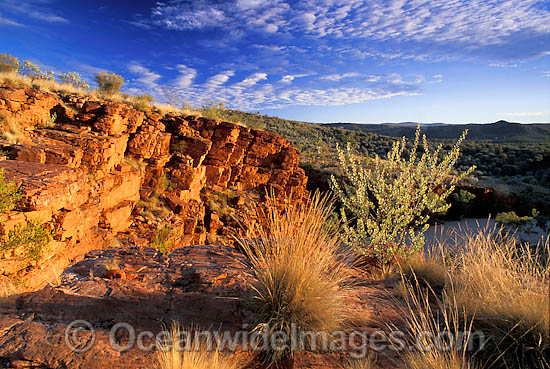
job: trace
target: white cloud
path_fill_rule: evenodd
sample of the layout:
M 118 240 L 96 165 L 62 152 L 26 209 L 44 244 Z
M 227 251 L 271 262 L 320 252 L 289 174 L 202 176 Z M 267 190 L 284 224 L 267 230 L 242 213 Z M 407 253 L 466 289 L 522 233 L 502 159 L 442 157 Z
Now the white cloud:
M 208 79 L 205 85 L 208 88 L 216 88 L 226 83 L 235 73 L 233 70 L 228 70 L 217 74 L 213 76 Z
M 159 87 L 156 81 L 161 78 L 161 75 L 151 71 L 145 67 L 139 64 L 134 62 L 134 63 L 130 64 L 128 68 L 132 73 L 139 75 L 136 81 L 151 89 L 156 89 Z
M 195 69 L 187 67 L 186 65 L 180 64 L 176 66 L 176 67 L 180 74 L 180 76 L 176 79 L 175 84 L 175 86 L 182 89 L 190 87 L 192 85 L 193 81 L 197 74 L 197 72 Z
M 550 111 L 548 112 L 512 112 L 498 113 L 498 115 L 505 116 L 550 116 Z
M 17 22 L 0 16 L 0 25 L 14 26 L 18 27 L 25 26 L 22 24 Z
M 290 83 L 297 78 L 300 78 L 309 76 L 312 74 L 297 74 L 293 75 L 289 74 L 290 75 L 285 75 L 281 78 L 280 82 L 285 83 Z
M 258 72 L 253 74 L 246 78 L 242 81 L 234 85 L 233 86 L 237 88 L 247 88 L 256 85 L 259 81 L 267 79 L 267 74 L 262 72 Z
M 4 0 L 3 5 L 4 9 L 8 12 L 32 18 L 50 23 L 69 23 L 69 20 L 59 15 L 52 12 L 47 6 L 52 2 L 49 0 Z
M 339 81 L 345 78 L 357 77 L 361 75 L 360 74 L 355 72 L 347 72 L 349 73 L 339 74 L 335 74 L 327 75 L 319 77 L 320 80 L 335 81 Z
M 218 28 L 228 32 L 239 30 L 242 37 L 250 31 L 276 33 L 283 35 L 293 34 L 297 37 L 334 38 L 341 40 L 362 40 L 366 42 L 387 41 L 395 45 L 395 50 L 369 50 L 353 48 L 357 57 L 412 58 L 427 58 L 431 55 L 464 54 L 489 55 L 493 58 L 526 58 L 539 56 L 550 51 L 550 10 L 538 0 L 413 0 L 409 1 L 399 0 L 386 1 L 366 0 L 305 0 L 298 2 L 278 0 L 232 0 L 211 2 L 202 0 L 168 0 L 156 4 L 152 12 L 152 23 L 171 29 L 180 30 Z M 409 46 L 403 49 L 404 42 Z

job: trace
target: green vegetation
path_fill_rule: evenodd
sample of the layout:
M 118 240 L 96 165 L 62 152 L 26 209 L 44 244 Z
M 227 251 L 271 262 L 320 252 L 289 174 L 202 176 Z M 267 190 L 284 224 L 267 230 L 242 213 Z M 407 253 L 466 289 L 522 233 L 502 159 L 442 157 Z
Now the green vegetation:
M 42 71 L 38 65 L 27 60 L 25 60 L 19 71 L 20 75 L 30 78 L 32 82 L 36 79 L 50 80 L 54 80 L 54 72 L 50 71 Z
M 171 252 L 175 236 L 175 232 L 172 228 L 165 226 L 161 227 L 163 228 L 158 229 L 153 239 L 152 246 L 158 250 L 165 255 L 169 254 Z
M 50 232 L 41 224 L 38 222 L 30 221 L 23 227 L 19 225 L 12 229 L 8 233 L 0 242 L 0 250 L 12 250 L 23 246 L 29 258 L 33 261 L 38 261 L 41 256 L 42 250 L 46 247 L 50 240 L 51 236 Z
M 38 261 L 45 246 L 49 243 L 51 235 L 42 224 L 34 221 L 27 221 L 25 226 L 17 225 L 6 233 L 0 240 L 0 250 L 4 251 L 16 249 L 20 247 L 24 247 L 28 258 L 33 261 Z M 14 209 L 17 203 L 21 199 L 20 188 L 14 181 L 6 182 L 3 170 L 0 170 L 0 215 L 8 211 Z
M 0 55 L 0 72 L 17 72 L 20 68 L 20 63 L 19 59 L 13 56 L 8 54 L 3 53 L 1 54 Z
M 429 147 L 427 139 L 423 135 L 422 144 L 423 152 L 419 157 L 420 131 L 418 128 L 409 156 L 405 159 L 406 139 L 396 141 L 385 160 L 377 156 L 368 162 L 356 156 L 348 143 L 347 151 L 337 148 L 344 179 L 341 181 L 332 176 L 330 184 L 332 189 L 342 204 L 341 212 L 346 242 L 363 256 L 375 259 L 384 266 L 393 261 L 396 256 L 413 254 L 424 245 L 424 232 L 430 227 L 427 223 L 431 215 L 447 211 L 450 205 L 444 202 L 453 191 L 455 184 L 471 172 L 474 168 L 455 176 L 450 176 L 460 154 L 460 146 L 466 135 L 465 131 L 450 151 L 445 153 L 440 145 L 434 150 Z
M 133 105 L 136 109 L 143 110 L 147 109 L 154 100 L 152 96 L 144 94 L 141 95 L 137 96 L 136 96 L 132 99 L 134 100 Z
M 70 84 L 77 88 L 85 89 L 86 90 L 90 88 L 89 83 L 85 81 L 82 80 L 80 74 L 76 72 L 66 72 L 68 73 L 63 73 L 59 75 L 59 79 L 64 83 Z
M 99 92 L 107 96 L 111 96 L 118 92 L 122 86 L 124 82 L 124 78 L 121 76 L 114 73 L 101 72 L 95 75 L 95 80 L 98 86 Z
M 22 197 L 20 191 L 20 186 L 13 181 L 6 182 L 4 175 L 4 171 L 0 168 L 0 214 L 3 214 L 8 211 L 14 209 L 18 201 L 20 201 Z

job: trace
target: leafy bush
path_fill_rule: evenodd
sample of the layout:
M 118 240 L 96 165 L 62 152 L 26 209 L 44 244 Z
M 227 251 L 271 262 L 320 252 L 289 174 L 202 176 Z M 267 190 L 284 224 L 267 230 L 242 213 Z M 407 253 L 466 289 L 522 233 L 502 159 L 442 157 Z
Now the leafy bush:
M 500 224 L 506 226 L 521 226 L 525 225 L 534 219 L 534 217 L 528 216 L 519 217 L 514 211 L 509 211 L 511 212 L 506 212 L 498 213 L 496 217 L 495 216 L 495 221 Z
M 45 227 L 45 226 L 37 222 L 32 221 L 27 223 L 24 227 L 18 226 L 8 232 L 8 233 L 0 242 L 0 250 L 11 250 L 23 246 L 29 258 L 35 261 L 39 260 L 43 249 L 49 243 L 51 235 L 49 231 Z
M 133 103 L 134 107 L 138 109 L 143 110 L 150 106 L 150 104 L 155 100 L 152 96 L 144 94 L 140 95 L 133 98 Z
M 330 183 L 332 189 L 342 203 L 341 214 L 346 242 L 367 258 L 373 258 L 384 266 L 391 262 L 399 255 L 409 255 L 421 248 L 424 243 L 424 232 L 430 227 L 427 223 L 431 214 L 444 212 L 451 206 L 444 201 L 453 191 L 456 183 L 470 173 L 474 168 L 456 176 L 452 176 L 454 166 L 460 154 L 460 144 L 465 139 L 466 131 L 448 153 L 442 153 L 442 144 L 432 151 L 423 135 L 423 154 L 418 156 L 420 132 L 418 127 L 415 139 L 407 159 L 405 153 L 407 146 L 405 137 L 400 141 L 395 141 L 385 160 L 376 155 L 373 160 L 366 160 L 356 157 L 349 143 L 346 150 L 336 147 L 344 177 L 344 181 L 339 181 L 332 175 Z
M 95 80 L 98 86 L 99 91 L 107 96 L 111 96 L 118 92 L 122 86 L 124 82 L 124 78 L 121 76 L 114 73 L 101 72 L 95 75 Z
M 19 71 L 21 75 L 29 78 L 32 80 L 38 79 L 49 80 L 54 80 L 54 72 L 50 71 L 42 71 L 38 65 L 31 62 L 27 60 L 25 60 Z
M 304 350 L 315 350 L 316 338 L 310 336 L 300 339 L 300 348 L 290 346 L 291 332 L 316 332 L 320 334 L 334 331 L 340 327 L 347 315 L 345 300 L 346 294 L 346 278 L 337 254 L 340 244 L 336 226 L 328 221 L 332 211 L 331 202 L 316 195 L 305 205 L 288 205 L 283 210 L 272 196 L 268 197 L 265 208 L 259 206 L 244 218 L 243 224 L 249 224 L 246 239 L 238 238 L 237 242 L 248 257 L 256 278 L 248 302 L 256 314 L 254 322 L 255 330 L 267 336 L 271 342 L 276 336 L 281 345 L 269 345 L 264 352 L 264 359 L 269 364 L 277 363 L 293 354 L 293 349 Z M 265 222 L 256 222 L 262 218 Z M 281 333 L 287 336 L 282 338 Z
M 0 169 L 0 214 L 13 209 L 17 203 L 21 198 L 20 189 L 19 185 L 13 181 L 6 182 L 3 169 Z
M 4 53 L 0 54 L 0 72 L 17 72 L 20 68 L 20 62 L 18 58 L 8 54 Z
M 40 258 L 41 252 L 48 243 L 50 239 L 50 234 L 45 227 L 37 222 L 31 221 L 23 227 L 19 225 L 10 231 L 0 239 L 0 250 L 11 250 L 19 247 L 24 246 L 29 258 L 36 261 Z M 21 199 L 20 188 L 14 181 L 5 182 L 3 170 L 0 170 L 0 215 L 15 208 L 17 202 Z
M 153 240 L 152 246 L 158 250 L 165 255 L 169 254 L 172 248 L 174 240 L 175 234 L 174 230 L 166 226 L 158 229 Z
M 68 73 L 63 73 L 59 75 L 60 80 L 64 83 L 70 84 L 77 88 L 85 89 L 89 89 L 89 83 L 81 79 L 81 77 L 79 73 L 75 72 L 66 72 Z

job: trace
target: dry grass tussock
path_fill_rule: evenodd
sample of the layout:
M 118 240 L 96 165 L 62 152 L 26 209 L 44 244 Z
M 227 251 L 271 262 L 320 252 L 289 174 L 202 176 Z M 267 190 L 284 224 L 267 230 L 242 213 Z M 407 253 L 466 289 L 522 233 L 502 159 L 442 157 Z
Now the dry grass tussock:
M 32 79 L 21 75 L 15 72 L 0 72 L 0 83 L 4 83 L 10 86 L 18 88 L 36 88 L 42 91 L 59 94 L 69 94 L 86 95 L 88 91 L 78 88 L 71 84 L 58 82 L 54 80 L 38 79 Z
M 210 352 L 205 349 L 204 342 L 200 342 L 200 338 L 191 330 L 183 330 L 178 324 L 173 323 L 170 329 L 166 342 L 157 342 L 160 349 L 157 354 L 157 369 L 237 369 L 239 367 L 235 361 L 225 356 L 218 351 L 214 351 Z M 185 338 L 191 338 L 186 342 Z
M 474 334 L 471 335 L 473 320 L 467 318 L 466 311 L 457 304 L 453 294 L 449 294 L 445 291 L 442 295 L 438 296 L 427 286 L 415 278 L 411 281 L 404 281 L 406 306 L 395 304 L 401 307 L 401 314 L 407 327 L 406 343 L 413 346 L 414 350 L 405 350 L 402 357 L 404 369 L 471 369 L 482 368 L 471 359 L 470 354 L 479 348 Z M 391 329 L 398 329 L 396 326 Z
M 23 133 L 19 123 L 14 119 L 3 114 L 0 114 L 0 137 L 5 139 L 11 144 L 23 144 L 29 141 L 28 139 Z
M 288 205 L 280 209 L 272 196 L 267 198 L 266 207 L 257 206 L 243 223 L 249 225 L 247 239 L 236 239 L 248 257 L 257 279 L 253 284 L 249 303 L 257 315 L 254 329 L 269 332 L 283 332 L 290 336 L 291 328 L 293 324 L 297 331 L 330 332 L 340 328 L 348 316 L 345 302 L 348 282 L 338 255 L 340 243 L 337 233 L 337 226 L 329 221 L 332 202 L 326 197 L 322 197 L 317 194 L 305 205 Z M 272 348 L 263 354 L 268 363 L 275 363 L 293 353 L 287 351 L 279 351 Z M 314 342 L 304 342 L 304 349 L 311 349 Z M 256 222 L 258 218 L 266 220 L 262 223 Z
M 483 331 L 488 340 L 484 350 L 475 355 L 486 366 L 497 368 L 549 368 L 550 342 L 550 298 L 549 293 L 550 249 L 548 241 L 535 247 L 520 243 L 500 230 L 487 230 L 465 236 L 463 240 L 463 248 L 453 255 L 430 256 L 414 260 L 403 269 L 405 279 L 424 287 L 428 286 L 443 302 L 438 312 L 451 308 L 460 313 L 453 316 L 451 320 L 469 321 L 474 329 Z M 435 313 L 424 309 L 422 314 L 432 318 Z M 417 292 L 409 286 L 408 293 Z M 416 315 L 412 308 L 408 316 Z

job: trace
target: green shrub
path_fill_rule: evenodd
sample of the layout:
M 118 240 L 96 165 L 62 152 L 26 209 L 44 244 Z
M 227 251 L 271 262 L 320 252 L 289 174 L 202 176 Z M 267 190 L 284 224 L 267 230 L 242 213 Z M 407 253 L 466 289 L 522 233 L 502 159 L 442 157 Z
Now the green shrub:
M 114 73 L 101 72 L 95 75 L 95 80 L 98 86 L 98 90 L 105 95 L 111 96 L 120 90 L 124 82 L 124 78 L 121 76 Z
M 495 216 L 495 221 L 500 224 L 506 226 L 521 226 L 525 225 L 534 219 L 534 217 L 528 216 L 519 217 L 513 210 L 509 212 L 504 212 L 498 213 L 496 217 Z
M 21 199 L 20 186 L 13 181 L 6 182 L 4 177 L 4 173 L 3 169 L 0 169 L 0 214 L 4 213 L 15 208 L 16 203 Z
M 89 89 L 89 83 L 81 79 L 81 77 L 79 73 L 75 72 L 66 72 L 68 73 L 63 73 L 59 75 L 60 80 L 64 83 L 70 84 L 77 88 L 85 89 Z
M 32 260 L 36 261 L 39 260 L 43 249 L 50 241 L 51 234 L 45 227 L 45 226 L 37 222 L 32 221 L 27 223 L 25 227 L 17 226 L 13 229 L 9 231 L 7 235 L 0 241 L 0 250 L 9 250 L 24 246 L 28 257 Z
M 424 245 L 424 232 L 430 227 L 427 223 L 431 214 L 444 212 L 451 206 L 444 201 L 453 192 L 455 184 L 471 172 L 474 168 L 452 177 L 453 168 L 460 156 L 460 146 L 466 135 L 466 130 L 449 152 L 444 153 L 440 144 L 435 150 L 430 149 L 426 137 L 422 139 L 423 153 L 419 155 L 420 128 L 419 126 L 407 159 L 405 155 L 407 144 L 405 137 L 400 141 L 395 141 L 385 160 L 376 155 L 374 159 L 368 160 L 358 157 L 352 150 L 348 143 L 347 150 L 336 147 L 344 177 L 344 181 L 339 181 L 332 175 L 330 183 L 332 189 L 342 203 L 341 215 L 344 225 L 344 237 L 347 243 L 353 247 L 363 256 L 373 258 L 384 266 L 391 262 L 399 255 L 410 255 Z
M 225 115 L 224 113 L 225 111 L 225 106 L 223 102 L 218 103 L 210 102 L 206 102 L 199 110 L 199 111 L 203 117 L 209 118 L 212 119 L 224 119 Z
M 158 229 L 153 240 L 152 246 L 158 250 L 165 255 L 169 254 L 172 248 L 174 240 L 175 234 L 174 230 L 172 228 L 165 226 L 161 227 L 163 228 Z
M 11 250 L 19 247 L 24 246 L 27 252 L 29 258 L 35 261 L 40 258 L 42 250 L 49 242 L 51 235 L 41 223 L 30 221 L 23 227 L 19 225 L 0 238 L 0 250 Z M 22 197 L 20 190 L 20 186 L 13 181 L 5 182 L 4 173 L 0 168 L 0 214 L 4 213 L 15 208 L 16 204 Z
M 150 106 L 150 104 L 155 100 L 152 96 L 144 94 L 141 95 L 133 97 L 133 106 L 139 110 L 143 110 Z
M 3 53 L 1 54 L 0 55 L 0 72 L 17 72 L 20 68 L 21 67 L 20 62 L 18 58 L 8 54 Z
M 54 80 L 54 72 L 50 71 L 42 71 L 38 65 L 31 62 L 27 60 L 25 60 L 19 70 L 20 74 L 33 80 L 37 79 L 50 80 Z

